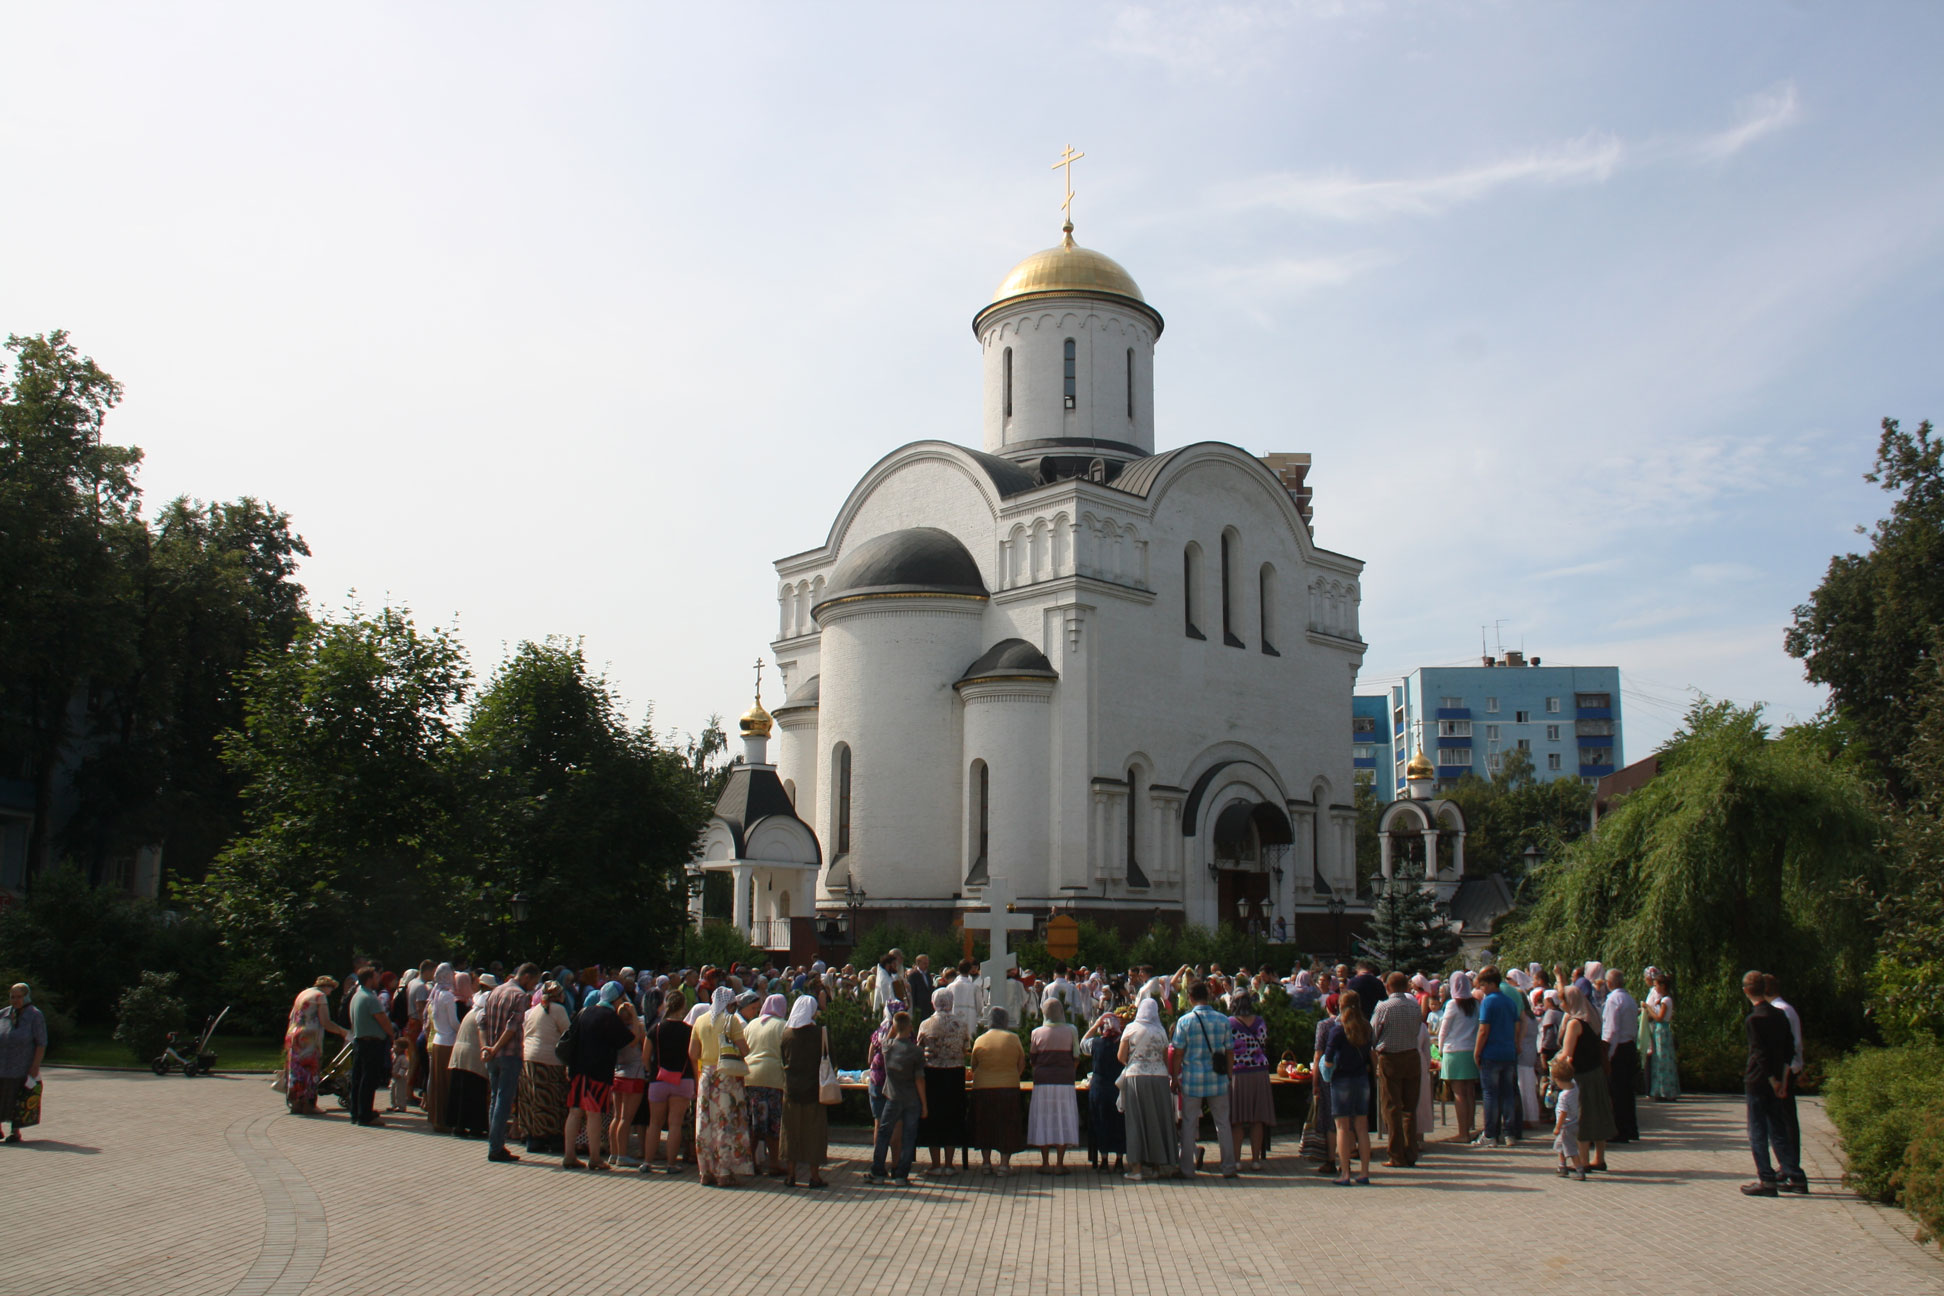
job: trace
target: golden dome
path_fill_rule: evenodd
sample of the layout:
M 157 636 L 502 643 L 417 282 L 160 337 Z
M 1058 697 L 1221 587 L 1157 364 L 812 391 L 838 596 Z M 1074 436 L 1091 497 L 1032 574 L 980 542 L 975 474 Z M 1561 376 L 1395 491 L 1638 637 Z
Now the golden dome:
M 759 697 L 755 705 L 740 718 L 739 724 L 741 735 L 746 738 L 754 737 L 767 738 L 771 735 L 773 728 L 773 717 L 762 705 Z
M 1033 254 L 1016 265 L 1001 281 L 990 304 L 979 313 L 980 317 L 1000 304 L 1022 297 L 1063 294 L 1105 295 L 1124 299 L 1139 305 L 1160 325 L 1160 315 L 1147 305 L 1138 285 L 1121 265 L 1104 254 L 1075 244 L 1069 224 L 1059 245 Z
M 1406 774 L 1407 780 L 1436 779 L 1436 770 L 1421 747 L 1408 765 Z

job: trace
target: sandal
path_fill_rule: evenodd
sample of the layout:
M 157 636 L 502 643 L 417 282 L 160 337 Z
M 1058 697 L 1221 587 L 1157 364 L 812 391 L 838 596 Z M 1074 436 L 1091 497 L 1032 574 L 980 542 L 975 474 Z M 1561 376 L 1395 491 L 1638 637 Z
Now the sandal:
M 829 1182 L 823 1179 L 813 1178 L 807 1182 L 807 1188 L 812 1189 L 820 1189 L 829 1187 Z
M 585 1168 L 585 1163 L 576 1159 L 564 1159 L 560 1166 L 564 1169 L 576 1170 Z
M 1336 1178 L 1331 1180 L 1332 1186 L 1351 1186 L 1353 1181 L 1349 1178 Z
M 701 1177 L 700 1183 L 704 1186 L 717 1186 L 717 1179 L 712 1175 L 705 1175 Z
M 1367 1175 L 1363 1175 L 1357 1177 L 1354 1181 L 1357 1186 L 1370 1186 L 1371 1182 L 1371 1177 Z

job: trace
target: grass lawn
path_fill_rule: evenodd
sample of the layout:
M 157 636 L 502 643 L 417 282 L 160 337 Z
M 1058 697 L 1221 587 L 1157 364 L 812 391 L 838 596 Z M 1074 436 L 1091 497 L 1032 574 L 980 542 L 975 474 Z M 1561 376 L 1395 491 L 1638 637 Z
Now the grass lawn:
M 48 1053 L 46 1060 L 49 1065 L 135 1067 L 140 1065 L 125 1045 L 113 1039 L 113 1026 L 86 1026 L 77 1028 L 71 1037 Z M 211 1040 L 211 1049 L 218 1054 L 217 1071 L 222 1072 L 269 1072 L 281 1065 L 282 1040 L 219 1035 Z

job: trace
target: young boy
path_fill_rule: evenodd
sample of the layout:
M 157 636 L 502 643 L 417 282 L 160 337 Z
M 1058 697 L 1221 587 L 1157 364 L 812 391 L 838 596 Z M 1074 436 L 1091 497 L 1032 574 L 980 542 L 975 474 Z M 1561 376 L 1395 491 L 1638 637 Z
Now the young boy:
M 1586 1180 L 1586 1158 L 1578 1138 L 1581 1111 L 1580 1096 L 1569 1059 L 1561 1057 L 1554 1060 L 1550 1074 L 1556 1090 L 1556 1118 L 1554 1148 L 1559 1157 L 1558 1175 L 1563 1178 L 1571 1177 L 1579 1181 Z
M 403 1112 L 408 1108 L 412 1096 L 411 1083 L 413 1068 L 413 1043 L 402 1031 L 394 1037 L 390 1087 L 390 1112 Z

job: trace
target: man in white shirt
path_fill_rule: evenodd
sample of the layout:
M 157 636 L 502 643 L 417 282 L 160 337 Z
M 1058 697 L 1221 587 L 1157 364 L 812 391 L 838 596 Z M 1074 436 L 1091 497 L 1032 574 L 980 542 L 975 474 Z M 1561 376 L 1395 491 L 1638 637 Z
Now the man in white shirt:
M 1639 1071 L 1638 1034 L 1640 1010 L 1637 1002 L 1625 988 L 1623 974 L 1616 969 L 1607 973 L 1605 980 L 1606 996 L 1602 1011 L 1603 1022 L 1602 1039 L 1606 1044 L 1609 1061 L 1609 1088 L 1617 1135 L 1608 1142 L 1628 1143 L 1639 1139 L 1635 1089 Z

